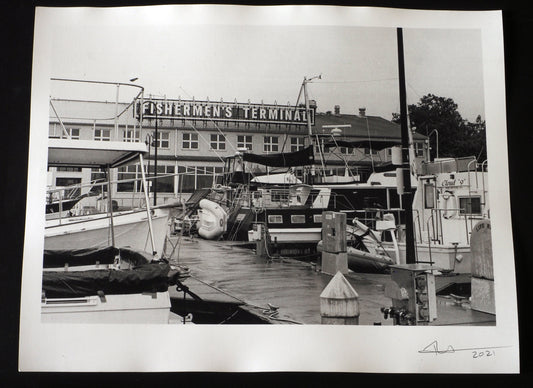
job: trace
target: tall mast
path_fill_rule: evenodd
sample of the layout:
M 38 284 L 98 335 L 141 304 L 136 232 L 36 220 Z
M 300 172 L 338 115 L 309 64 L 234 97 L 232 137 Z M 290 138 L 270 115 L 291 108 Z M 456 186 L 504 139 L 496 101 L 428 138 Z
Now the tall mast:
M 402 28 L 397 28 L 398 61 L 399 77 L 400 116 L 402 147 L 402 165 L 401 169 L 403 173 L 403 188 L 402 201 L 405 211 L 406 235 L 406 264 L 413 264 L 416 262 L 414 241 L 412 203 L 412 197 L 411 193 L 412 189 L 409 156 L 409 139 L 408 116 L 406 93 L 405 68 L 404 63 L 403 38 L 403 32 Z
M 307 121 L 309 142 L 312 146 L 313 142 L 312 136 L 313 137 L 312 131 L 311 120 L 311 116 L 307 88 L 307 83 L 315 79 L 321 79 L 321 75 L 317 75 L 308 79 L 305 76 L 304 78 L 300 92 L 300 94 L 298 98 L 297 105 L 301 94 L 302 88 L 304 93 L 305 106 L 307 114 Z M 323 159 L 322 149 L 319 142 L 318 135 L 314 135 L 316 136 L 316 142 L 318 146 L 320 157 L 320 159 L 323 171 L 325 171 L 324 158 Z M 311 184 L 314 182 L 310 182 Z

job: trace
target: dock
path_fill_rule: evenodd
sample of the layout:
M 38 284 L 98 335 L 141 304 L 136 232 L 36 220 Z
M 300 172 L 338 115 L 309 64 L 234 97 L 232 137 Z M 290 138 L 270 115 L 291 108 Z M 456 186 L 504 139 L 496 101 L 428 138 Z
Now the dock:
M 268 258 L 257 256 L 254 251 L 229 241 L 210 241 L 199 238 L 172 236 L 169 240 L 172 253 L 169 261 L 173 264 L 189 267 L 191 276 L 182 282 L 190 293 L 171 288 L 172 311 L 180 315 L 192 314 L 194 323 L 221 324 L 321 324 L 320 305 L 320 295 L 333 276 L 317 271 L 316 263 L 286 257 Z M 436 276 L 438 318 L 430 325 L 496 325 L 495 315 L 472 310 L 466 300 L 448 295 L 469 287 L 469 275 Z M 350 271 L 345 277 L 356 291 L 359 297 L 360 316 L 359 325 L 393 325 L 392 319 L 385 319 L 380 309 L 391 306 L 391 299 L 385 295 L 385 289 L 391 281 L 389 274 L 356 273 Z

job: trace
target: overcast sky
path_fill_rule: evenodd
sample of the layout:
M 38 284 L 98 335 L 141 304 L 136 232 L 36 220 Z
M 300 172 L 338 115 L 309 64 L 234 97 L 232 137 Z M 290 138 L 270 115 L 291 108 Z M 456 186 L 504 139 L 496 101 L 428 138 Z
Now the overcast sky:
M 185 25 L 178 23 L 158 23 L 157 18 L 146 19 L 141 23 L 113 23 L 92 14 L 57 20 L 51 28 L 51 77 L 125 82 L 134 77 L 140 78 L 136 82 L 144 87 L 146 94 L 163 95 L 170 99 L 203 99 L 259 103 L 295 104 L 303 78 L 322 74 L 322 79 L 309 84 L 309 98 L 317 101 L 318 111 L 324 112 L 340 105 L 342 113 L 356 113 L 359 107 L 366 107 L 367 114 L 391 119 L 393 112 L 399 112 L 396 28 L 375 27 L 278 25 Z M 481 39 L 480 31 L 475 29 L 404 29 L 404 40 L 408 104 L 417 103 L 423 95 L 430 93 L 451 98 L 456 102 L 462 117 L 473 122 L 479 113 L 484 117 Z M 52 97 L 65 97 L 65 90 L 51 89 Z

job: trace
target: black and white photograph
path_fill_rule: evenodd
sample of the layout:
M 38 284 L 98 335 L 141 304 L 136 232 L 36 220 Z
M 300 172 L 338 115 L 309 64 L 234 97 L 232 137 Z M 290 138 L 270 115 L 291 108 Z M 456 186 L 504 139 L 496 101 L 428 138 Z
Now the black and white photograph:
M 21 297 L 19 368 L 23 371 L 212 371 L 225 372 L 304 371 L 392 373 L 517 373 L 519 357 L 515 275 L 508 178 L 502 24 L 500 11 L 432 11 L 329 6 L 293 6 L 168 5 L 113 8 L 36 8 L 33 58 L 26 214 Z

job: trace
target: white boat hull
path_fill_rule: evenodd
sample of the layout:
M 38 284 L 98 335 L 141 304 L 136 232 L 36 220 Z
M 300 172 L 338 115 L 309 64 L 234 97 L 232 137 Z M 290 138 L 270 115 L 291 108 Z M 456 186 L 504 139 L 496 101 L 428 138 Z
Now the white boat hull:
M 458 245 L 456 249 L 452 244 L 442 245 L 436 244 L 432 244 L 430 248 L 428 244 L 416 244 L 415 249 L 418 261 L 427 262 L 431 261 L 433 265 L 447 271 L 452 271 L 456 273 L 471 273 L 472 269 L 471 256 L 471 251 L 469 246 L 463 245 Z M 406 262 L 406 247 L 405 243 L 398 242 L 398 246 L 400 255 L 400 262 L 405 265 Z M 394 254 L 392 243 L 383 243 L 383 245 L 387 251 L 392 255 Z
M 290 243 L 297 244 L 305 244 L 316 243 L 322 239 L 322 228 L 269 228 L 269 234 L 272 242 L 276 242 L 282 244 L 286 244 Z M 256 241 L 253 237 L 253 229 L 248 232 L 248 237 L 249 241 Z
M 169 291 L 152 294 L 147 293 L 116 295 L 106 295 L 103 302 L 99 296 L 91 296 L 79 298 L 61 298 L 47 299 L 41 303 L 41 322 L 46 323 L 79 323 L 88 324 L 92 323 L 107 324 L 115 323 L 165 324 L 169 323 L 171 305 Z
M 74 249 L 90 247 L 102 247 L 111 245 L 110 219 L 105 213 L 85 216 L 64 218 L 65 219 L 47 221 L 45 232 L 45 249 Z M 146 210 L 138 211 L 118 212 L 113 215 L 115 246 L 120 247 L 128 246 L 135 249 L 152 253 L 147 214 Z M 156 253 L 162 253 L 168 227 L 168 208 L 159 209 L 153 209 L 152 224 Z

